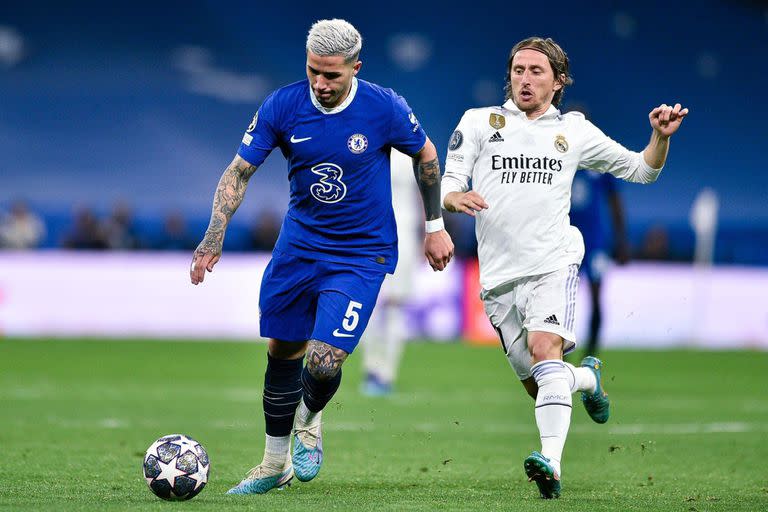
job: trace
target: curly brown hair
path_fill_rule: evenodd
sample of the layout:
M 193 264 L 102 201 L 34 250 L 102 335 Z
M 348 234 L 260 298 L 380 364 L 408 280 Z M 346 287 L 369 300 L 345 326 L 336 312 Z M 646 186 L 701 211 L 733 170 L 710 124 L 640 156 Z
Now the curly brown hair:
M 510 74 L 512 66 L 513 59 L 516 53 L 522 49 L 533 49 L 542 53 L 547 57 L 554 74 L 556 80 L 562 85 L 561 89 L 555 92 L 552 103 L 555 107 L 559 106 L 564 93 L 565 87 L 573 83 L 573 79 L 569 74 L 569 60 L 566 53 L 553 39 L 533 36 L 525 39 L 514 45 L 510 52 L 505 80 L 505 99 L 512 99 L 512 90 Z

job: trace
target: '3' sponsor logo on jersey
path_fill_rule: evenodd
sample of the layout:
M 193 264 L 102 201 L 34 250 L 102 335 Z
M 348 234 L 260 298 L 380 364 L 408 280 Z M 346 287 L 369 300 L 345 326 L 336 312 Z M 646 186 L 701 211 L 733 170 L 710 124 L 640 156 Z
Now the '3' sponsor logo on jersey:
M 338 165 L 331 163 L 322 163 L 316 165 L 311 168 L 311 172 L 321 177 L 319 181 L 310 186 L 310 191 L 314 198 L 324 203 L 334 203 L 338 202 L 344 198 L 347 191 L 347 187 L 341 179 L 343 175 L 343 171 Z

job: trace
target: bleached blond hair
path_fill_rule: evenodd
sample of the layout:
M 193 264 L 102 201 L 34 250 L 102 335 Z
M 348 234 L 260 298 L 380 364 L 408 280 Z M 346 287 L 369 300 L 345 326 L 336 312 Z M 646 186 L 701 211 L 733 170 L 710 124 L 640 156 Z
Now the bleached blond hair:
M 315 22 L 310 28 L 307 39 L 306 50 L 320 56 L 342 55 L 347 63 L 357 60 L 362 47 L 362 38 L 358 30 L 347 21 L 340 19 L 328 19 Z

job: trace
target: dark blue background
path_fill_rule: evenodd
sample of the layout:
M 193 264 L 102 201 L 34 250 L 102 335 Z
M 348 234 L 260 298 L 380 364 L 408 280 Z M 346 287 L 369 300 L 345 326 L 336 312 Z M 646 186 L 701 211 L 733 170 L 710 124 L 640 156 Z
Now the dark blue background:
M 74 5 L 31 1 L 0 10 L 0 25 L 15 28 L 24 38 L 28 57 L 13 68 L 0 69 L 0 209 L 16 196 L 25 198 L 48 215 L 68 215 L 74 204 L 89 204 L 106 211 L 119 197 L 131 202 L 139 216 L 153 217 L 177 207 L 204 223 L 209 213 L 213 191 L 223 168 L 229 163 L 259 102 L 252 93 L 247 100 L 226 100 L 195 91 L 189 76 L 174 63 L 177 49 L 185 44 L 209 49 L 213 68 L 230 73 L 221 80 L 237 84 L 242 75 L 257 74 L 264 92 L 304 77 L 304 46 L 307 29 L 317 18 L 344 17 L 357 26 L 364 38 L 362 78 L 394 88 L 407 98 L 444 159 L 448 138 L 464 109 L 501 101 L 507 54 L 513 43 L 529 35 L 551 36 L 568 51 L 575 83 L 565 94 L 565 102 L 587 104 L 593 121 L 606 133 L 630 148 L 642 150 L 651 132 L 646 115 L 653 106 L 680 100 L 692 113 L 672 141 L 670 158 L 660 180 L 654 186 L 622 185 L 628 220 L 635 236 L 653 222 L 667 224 L 675 236 L 686 237 L 690 205 L 700 188 L 711 185 L 720 195 L 722 225 L 737 237 L 764 238 L 768 217 L 768 175 L 765 163 L 767 105 L 764 100 L 768 49 L 768 11 L 756 3 L 697 2 L 588 3 L 460 2 L 400 2 L 328 5 L 298 1 L 245 3 L 202 1 L 163 4 L 141 1 L 126 3 L 79 2 Z M 281 156 L 273 155 L 253 179 L 239 219 L 249 221 L 262 209 L 284 210 L 287 204 L 286 170 Z M 390 57 L 388 49 L 395 34 L 419 34 L 431 47 L 431 56 L 419 70 L 403 71 Z M 498 90 L 497 98 L 481 102 L 473 90 L 479 80 Z M 627 38 L 617 34 L 617 20 L 629 26 Z

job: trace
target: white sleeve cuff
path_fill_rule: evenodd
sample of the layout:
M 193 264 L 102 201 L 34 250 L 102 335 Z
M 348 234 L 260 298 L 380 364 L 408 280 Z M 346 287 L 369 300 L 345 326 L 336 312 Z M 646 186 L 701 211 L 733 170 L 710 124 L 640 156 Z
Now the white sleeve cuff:
M 446 195 L 452 192 L 465 192 L 468 188 L 468 183 L 462 183 L 462 181 L 446 173 L 442 178 L 441 183 L 441 193 L 440 200 L 441 208 L 445 208 L 444 206 L 444 202 Z

